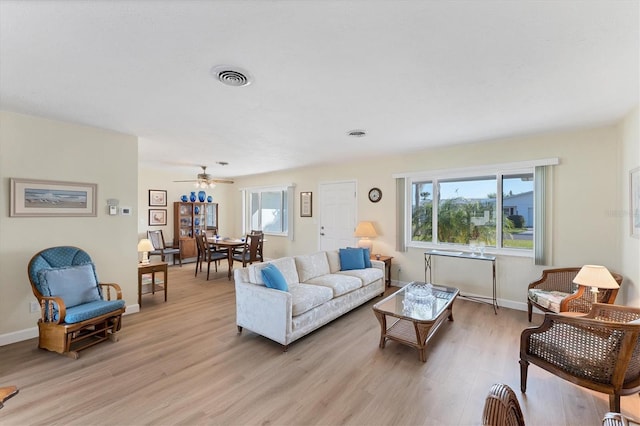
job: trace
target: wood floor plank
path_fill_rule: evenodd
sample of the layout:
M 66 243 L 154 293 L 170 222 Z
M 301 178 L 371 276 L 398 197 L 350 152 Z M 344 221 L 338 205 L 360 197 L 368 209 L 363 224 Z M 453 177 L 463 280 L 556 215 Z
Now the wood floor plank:
M 285 354 L 280 345 L 245 329 L 239 336 L 235 324 L 235 289 L 223 270 L 206 282 L 206 274 L 193 278 L 193 265 L 169 268 L 169 299 L 165 304 L 163 294 L 144 295 L 142 312 L 124 317 L 119 342 L 106 342 L 82 352 L 78 361 L 37 349 L 36 339 L 0 347 L 0 384 L 16 384 L 21 391 L 0 410 L 0 425 L 140 425 L 144 424 L 211 425 L 458 425 L 479 424 L 486 395 L 492 383 L 506 383 L 515 390 L 528 425 L 598 425 L 608 408 L 608 398 L 559 379 L 533 365 L 529 368 L 528 394 L 519 392 L 519 334 L 528 324 L 525 312 L 501 308 L 496 316 L 490 306 L 460 299 L 454 303 L 454 322 L 446 321 L 427 347 L 427 363 L 420 363 L 416 349 L 390 341 L 383 350 L 378 347 L 380 328 L 371 308 L 377 298 L 291 345 Z M 621 398 L 622 412 L 640 418 L 640 398 L 636 395 Z M 542 320 L 536 315 L 534 325 Z

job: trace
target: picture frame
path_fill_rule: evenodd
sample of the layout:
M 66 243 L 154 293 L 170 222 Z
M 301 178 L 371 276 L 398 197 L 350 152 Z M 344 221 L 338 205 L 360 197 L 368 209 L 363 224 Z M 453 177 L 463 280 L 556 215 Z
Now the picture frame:
M 167 207 L 167 190 L 149 190 L 149 198 L 148 205 L 150 206 Z
M 300 192 L 300 217 L 312 217 L 312 192 Z
M 630 218 L 631 236 L 640 239 L 640 166 L 630 171 Z
M 167 222 L 167 209 L 149 209 L 149 226 L 166 226 Z
M 97 184 L 76 182 L 12 178 L 10 178 L 10 217 L 97 217 Z

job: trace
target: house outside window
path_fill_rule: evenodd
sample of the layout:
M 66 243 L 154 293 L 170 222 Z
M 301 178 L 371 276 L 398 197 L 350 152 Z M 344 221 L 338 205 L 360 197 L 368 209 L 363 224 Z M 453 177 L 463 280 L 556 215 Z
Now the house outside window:
M 533 249 L 534 222 L 533 218 L 534 204 L 534 172 L 533 168 L 515 173 L 500 173 L 438 178 L 423 179 L 416 177 L 409 180 L 411 199 L 409 208 L 411 213 L 410 245 L 422 247 L 433 245 L 467 246 L 482 245 L 499 249 L 505 248 L 529 251 Z

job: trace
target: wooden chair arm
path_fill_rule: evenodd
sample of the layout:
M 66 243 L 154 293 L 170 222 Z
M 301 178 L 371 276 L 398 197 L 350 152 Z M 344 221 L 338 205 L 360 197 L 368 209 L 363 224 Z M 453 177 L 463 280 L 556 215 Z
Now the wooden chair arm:
M 62 298 L 55 296 L 42 296 L 39 301 L 41 305 L 41 320 L 44 322 L 53 322 L 57 324 L 63 323 L 66 315 L 66 307 Z M 54 304 L 57 304 L 59 316 L 58 320 L 54 320 Z
M 122 293 L 121 288 L 118 284 L 114 283 L 99 283 L 99 286 L 107 288 L 106 289 L 106 299 L 104 300 L 111 300 L 111 290 L 113 289 L 116 293 L 116 300 L 118 300 L 122 299 Z M 104 298 L 104 293 L 103 296 Z

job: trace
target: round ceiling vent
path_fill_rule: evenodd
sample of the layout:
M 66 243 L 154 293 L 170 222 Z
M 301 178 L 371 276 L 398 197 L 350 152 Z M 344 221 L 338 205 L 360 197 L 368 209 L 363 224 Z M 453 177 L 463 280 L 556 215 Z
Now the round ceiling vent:
M 238 87 L 246 86 L 252 83 L 252 79 L 249 73 L 241 68 L 232 66 L 223 65 L 211 68 L 211 74 L 221 82 L 227 85 Z
M 347 133 L 348 136 L 357 137 L 362 137 L 366 135 L 366 131 L 365 130 L 355 129 L 357 130 L 352 130 L 348 132 Z

